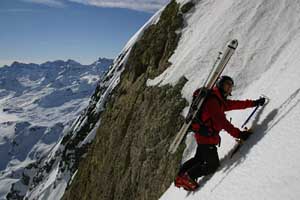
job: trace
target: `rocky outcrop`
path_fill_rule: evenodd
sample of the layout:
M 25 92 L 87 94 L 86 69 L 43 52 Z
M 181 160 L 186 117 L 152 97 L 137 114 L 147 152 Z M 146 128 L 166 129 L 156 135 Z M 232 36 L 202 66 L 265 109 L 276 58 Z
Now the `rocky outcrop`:
M 131 199 L 158 199 L 163 192 L 168 188 L 177 170 L 183 148 L 175 155 L 168 154 L 168 147 L 174 136 L 179 129 L 183 119 L 180 113 L 187 103 L 181 96 L 181 90 L 186 81 L 183 77 L 175 86 L 151 87 L 146 87 L 146 81 L 160 74 L 169 66 L 168 60 L 177 46 L 180 36 L 179 31 L 183 25 L 183 17 L 179 4 L 172 0 L 162 13 L 158 23 L 150 26 L 139 40 L 133 47 L 131 51 L 119 84 L 114 90 L 104 111 L 101 115 L 101 125 L 97 131 L 97 135 L 86 156 L 79 164 L 79 168 L 72 183 L 64 195 L 64 199 L 104 199 Z

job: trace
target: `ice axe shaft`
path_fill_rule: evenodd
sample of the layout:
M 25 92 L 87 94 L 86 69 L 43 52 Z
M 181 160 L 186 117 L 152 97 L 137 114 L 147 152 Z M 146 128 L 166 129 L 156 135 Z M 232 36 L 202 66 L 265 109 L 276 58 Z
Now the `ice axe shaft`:
M 244 127 L 249 121 L 256 112 L 260 106 L 261 105 L 257 105 L 250 115 L 246 120 L 241 127 L 241 128 L 245 128 Z M 266 100 L 265 104 L 267 104 L 269 100 L 268 97 L 267 97 L 264 95 L 260 95 L 260 98 L 265 98 Z
M 255 107 L 255 108 L 246 120 L 241 127 L 241 128 L 245 128 L 244 127 L 249 121 L 258 109 L 259 107 L 259 105 Z

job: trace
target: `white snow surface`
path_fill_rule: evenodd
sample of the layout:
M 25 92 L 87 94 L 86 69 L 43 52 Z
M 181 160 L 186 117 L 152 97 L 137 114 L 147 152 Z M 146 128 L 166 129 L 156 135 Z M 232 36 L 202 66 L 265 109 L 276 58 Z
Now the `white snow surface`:
M 181 39 L 177 48 L 170 60 L 172 64 L 163 74 L 153 80 L 148 80 L 148 85 L 157 85 L 174 84 L 183 76 L 187 77 L 188 81 L 182 91 L 182 96 L 191 102 L 191 94 L 195 89 L 203 84 L 220 50 L 224 49 L 226 43 L 232 39 L 238 39 L 239 45 L 235 53 L 228 64 L 224 73 L 233 77 L 235 81 L 235 86 L 232 99 L 257 99 L 262 93 L 270 98 L 269 103 L 258 111 L 257 115 L 248 123 L 248 127 L 253 127 L 254 135 L 245 143 L 237 154 L 231 160 L 228 156 L 236 144 L 234 139 L 225 132 L 221 132 L 222 144 L 218 150 L 221 161 L 221 166 L 215 174 L 198 180 L 200 187 L 198 191 L 189 193 L 182 189 L 178 189 L 172 184 L 166 192 L 161 196 L 160 200 L 194 200 L 198 199 L 213 200 L 267 199 L 278 200 L 286 199 L 293 200 L 300 199 L 300 153 L 299 121 L 300 115 L 300 85 L 299 81 L 300 73 L 300 14 L 300 2 L 295 0 L 270 1 L 262 0 L 245 1 L 241 0 L 203 0 L 196 2 L 196 6 L 186 16 L 186 26 L 183 30 Z M 232 123 L 239 128 L 253 109 L 238 111 L 228 112 L 227 117 L 232 119 Z M 193 156 L 196 146 L 193 138 L 190 134 L 186 140 L 187 147 L 184 153 L 182 162 Z

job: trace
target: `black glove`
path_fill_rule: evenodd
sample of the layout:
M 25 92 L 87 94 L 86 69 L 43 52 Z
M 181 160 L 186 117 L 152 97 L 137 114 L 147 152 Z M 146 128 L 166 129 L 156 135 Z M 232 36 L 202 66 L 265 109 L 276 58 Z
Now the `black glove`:
M 265 100 L 267 100 L 263 97 L 260 98 L 254 101 L 254 105 L 257 106 L 263 106 L 265 104 Z
M 239 137 L 239 139 L 244 140 L 244 141 L 247 140 L 252 133 L 253 132 L 247 131 L 241 131 Z

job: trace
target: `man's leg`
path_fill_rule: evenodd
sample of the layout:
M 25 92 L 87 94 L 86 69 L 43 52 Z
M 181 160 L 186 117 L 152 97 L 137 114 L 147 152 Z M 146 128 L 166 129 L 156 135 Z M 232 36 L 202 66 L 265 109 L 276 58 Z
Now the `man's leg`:
M 187 171 L 192 168 L 197 164 L 201 162 L 203 162 L 201 150 L 201 147 L 200 149 L 198 144 L 195 156 L 184 163 L 182 165 L 179 170 L 178 176 L 179 175 L 183 174 Z
M 187 161 L 181 166 L 178 174 L 176 178 L 174 183 L 176 187 L 182 187 L 187 190 L 193 191 L 194 190 L 199 186 L 197 182 L 188 175 L 187 171 L 192 168 L 199 163 L 202 163 L 201 148 L 200 150 L 198 145 L 196 153 L 194 157 Z
M 187 171 L 188 175 L 193 179 L 195 179 L 201 176 L 210 174 L 215 172 L 219 166 L 221 164 L 220 163 L 217 151 L 217 147 L 214 145 L 198 145 L 197 153 L 199 148 L 199 159 L 201 156 L 201 162 L 199 162 L 193 166 L 193 167 L 188 170 Z

